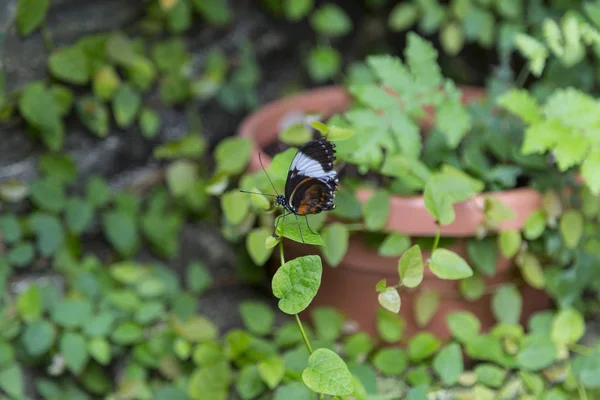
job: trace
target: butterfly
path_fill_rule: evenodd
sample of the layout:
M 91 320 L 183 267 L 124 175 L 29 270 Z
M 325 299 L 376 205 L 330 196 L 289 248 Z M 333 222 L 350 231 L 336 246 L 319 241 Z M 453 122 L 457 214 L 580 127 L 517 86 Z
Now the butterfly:
M 333 166 L 336 156 L 335 144 L 324 138 L 319 138 L 306 143 L 299 148 L 290 165 L 286 181 L 284 194 L 279 194 L 265 170 L 259 155 L 259 159 L 262 167 L 277 195 L 266 195 L 275 197 L 275 204 L 284 208 L 285 212 L 277 218 L 275 228 L 276 232 L 279 221 L 292 214 L 296 217 L 301 238 L 305 244 L 298 216 L 304 216 L 309 230 L 314 234 L 308 223 L 308 215 L 315 214 L 335 209 L 334 200 L 339 180 Z M 249 192 L 241 190 L 242 192 L 258 194 L 262 193 Z

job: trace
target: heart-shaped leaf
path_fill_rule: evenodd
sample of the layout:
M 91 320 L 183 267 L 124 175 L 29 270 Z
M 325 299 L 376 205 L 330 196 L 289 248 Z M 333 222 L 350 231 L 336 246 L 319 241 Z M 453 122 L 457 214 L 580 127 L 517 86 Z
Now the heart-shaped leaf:
M 352 375 L 344 361 L 335 353 L 329 349 L 321 348 L 311 354 L 308 361 L 308 366 L 302 373 L 302 380 L 309 388 L 318 393 L 328 394 L 334 396 L 347 396 L 353 393 L 354 389 L 354 383 Z
M 266 240 L 270 237 L 272 232 L 267 228 L 255 228 L 247 234 L 246 239 L 246 247 L 248 251 L 250 256 L 255 264 L 262 265 L 268 260 L 272 253 L 272 247 L 266 247 Z
M 325 245 L 322 248 L 323 255 L 327 263 L 331 266 L 335 267 L 341 262 L 346 254 L 348 247 L 349 234 L 348 230 L 344 224 L 338 222 L 334 222 L 323 229 L 321 233 Z
M 279 307 L 282 312 L 292 315 L 296 314 L 304 310 L 310 303 L 316 294 L 321 283 L 322 265 L 320 257 L 313 255 L 296 258 L 287 262 L 280 267 L 275 274 L 272 281 L 272 288 L 273 294 L 279 299 Z
M 403 254 L 398 263 L 398 270 L 401 281 L 404 286 L 411 288 L 417 287 L 423 281 L 424 267 L 421 250 L 419 245 L 414 245 Z
M 400 311 L 401 299 L 397 289 L 392 287 L 388 287 L 382 292 L 378 294 L 378 300 L 381 305 L 386 309 L 392 312 L 397 313 Z

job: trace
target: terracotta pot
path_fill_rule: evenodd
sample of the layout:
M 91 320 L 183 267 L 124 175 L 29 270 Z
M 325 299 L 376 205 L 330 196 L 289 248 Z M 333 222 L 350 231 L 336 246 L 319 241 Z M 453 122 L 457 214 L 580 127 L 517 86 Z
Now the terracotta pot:
M 375 285 L 384 278 L 391 284 L 398 282 L 397 265 L 398 257 L 382 257 L 373 249 L 366 246 L 359 233 L 351 236 L 348 252 L 338 267 L 329 267 L 323 259 L 324 269 L 320 289 L 312 304 L 301 316 L 306 318 L 312 307 L 319 305 L 332 306 L 346 313 L 348 317 L 356 322 L 361 330 L 376 334 L 376 312 L 379 307 Z M 467 301 L 460 296 L 457 281 L 440 280 L 426 268 L 424 279 L 417 289 L 401 289 L 402 306 L 400 314 L 406 321 L 405 335 L 411 335 L 420 330 L 428 330 L 442 338 L 450 337 L 446 322 L 446 315 L 453 310 L 466 310 L 474 313 L 480 320 L 484 331 L 496 323 L 491 310 L 491 295 L 487 294 L 475 302 Z M 333 86 L 309 91 L 268 104 L 244 120 L 239 129 L 239 135 L 251 138 L 254 146 L 249 167 L 252 172 L 261 169 L 257 152 L 262 151 L 262 160 L 266 169 L 272 159 L 261 150 L 275 141 L 280 122 L 287 113 L 297 111 L 317 111 L 326 116 L 346 110 L 350 102 L 350 97 L 343 87 Z M 455 244 L 449 248 L 468 260 L 466 246 L 467 239 L 475 236 L 477 227 L 484 218 L 483 203 L 486 196 L 492 196 L 501 201 L 516 212 L 516 217 L 501 224 L 497 230 L 522 228 L 527 217 L 541 206 L 542 196 L 532 189 L 524 188 L 507 191 L 484 193 L 464 202 L 455 205 L 456 218 L 454 222 L 441 228 L 442 236 L 456 238 Z M 434 219 L 425 208 L 423 196 L 392 196 L 386 229 L 399 232 L 412 236 L 435 236 L 436 228 Z M 414 304 L 418 292 L 426 289 L 434 290 L 442 294 L 442 302 L 435 316 L 427 326 L 418 327 L 413 314 Z M 550 298 L 543 292 L 522 284 L 518 286 L 523 297 L 522 323 L 534 312 L 551 306 Z M 495 276 L 485 278 L 486 284 L 495 286 L 520 279 L 520 274 L 513 261 L 501 257 L 498 261 Z M 320 254 L 318 247 L 285 240 L 284 244 L 287 259 L 310 254 Z M 481 99 L 486 95 L 482 88 L 461 87 L 463 102 L 467 103 Z M 373 194 L 372 190 L 362 189 L 355 192 L 357 197 L 363 205 Z M 428 117 L 421 123 L 424 128 L 432 125 L 434 116 L 431 109 Z M 279 267 L 278 257 L 274 257 L 270 265 L 273 272 Z M 424 259 L 430 256 L 424 252 Z

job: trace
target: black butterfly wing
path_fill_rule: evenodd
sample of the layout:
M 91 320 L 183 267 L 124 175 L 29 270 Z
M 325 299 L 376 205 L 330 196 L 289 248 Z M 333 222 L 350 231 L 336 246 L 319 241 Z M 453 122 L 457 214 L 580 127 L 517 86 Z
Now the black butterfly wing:
M 324 182 L 328 185 L 337 183 L 337 174 L 333 167 L 333 163 L 335 160 L 335 145 L 324 138 L 320 138 L 309 142 L 300 147 L 297 153 L 291 163 L 286 181 L 285 192 L 285 196 L 291 206 L 291 201 L 292 194 L 302 181 L 308 178 L 315 178 Z
M 318 214 L 319 212 L 335 209 L 335 204 L 333 204 L 337 187 L 337 182 L 333 179 L 325 180 L 314 178 L 305 178 L 294 188 L 288 201 L 298 215 Z

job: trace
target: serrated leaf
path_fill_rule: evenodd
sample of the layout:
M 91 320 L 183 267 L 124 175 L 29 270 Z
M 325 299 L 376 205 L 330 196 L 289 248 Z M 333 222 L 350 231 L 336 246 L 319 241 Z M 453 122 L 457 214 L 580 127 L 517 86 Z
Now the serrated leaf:
M 383 291 L 378 294 L 378 301 L 381 306 L 390 311 L 396 313 L 400 312 L 401 299 L 397 289 L 392 287 L 388 287 Z
M 280 267 L 275 274 L 272 281 L 272 287 L 273 293 L 279 300 L 279 307 L 283 312 L 291 315 L 299 313 L 308 306 L 316 294 L 321 283 L 322 265 L 319 256 L 303 256 L 287 262 Z
M 344 258 L 348 249 L 349 238 L 349 234 L 348 230 L 344 224 L 337 222 L 328 225 L 320 232 L 323 239 L 324 245 L 322 249 L 322 252 L 326 262 L 331 266 L 336 267 Z
M 441 248 L 438 248 L 433 252 L 429 266 L 434 275 L 441 279 L 462 279 L 467 278 L 473 275 L 473 272 L 471 268 L 461 256 L 449 250 Z
M 540 122 L 542 118 L 542 110 L 537 100 L 525 89 L 513 89 L 504 93 L 497 98 L 497 104 L 519 117 L 528 124 L 534 124 Z
M 439 293 L 431 290 L 426 289 L 418 293 L 415 300 L 414 313 L 415 320 L 418 326 L 421 328 L 425 327 L 433 318 L 437 312 L 441 302 L 441 297 Z
M 530 36 L 521 33 L 515 34 L 515 43 L 518 50 L 528 59 L 530 68 L 534 76 L 539 77 L 543 71 L 549 54 L 547 49 L 544 44 Z
M 321 348 L 314 351 L 309 358 L 308 362 L 308 366 L 302 373 L 302 380 L 309 388 L 318 393 L 328 394 L 334 396 L 346 396 L 352 394 L 354 390 L 354 384 L 352 376 L 345 363 L 337 354 L 328 349 Z

